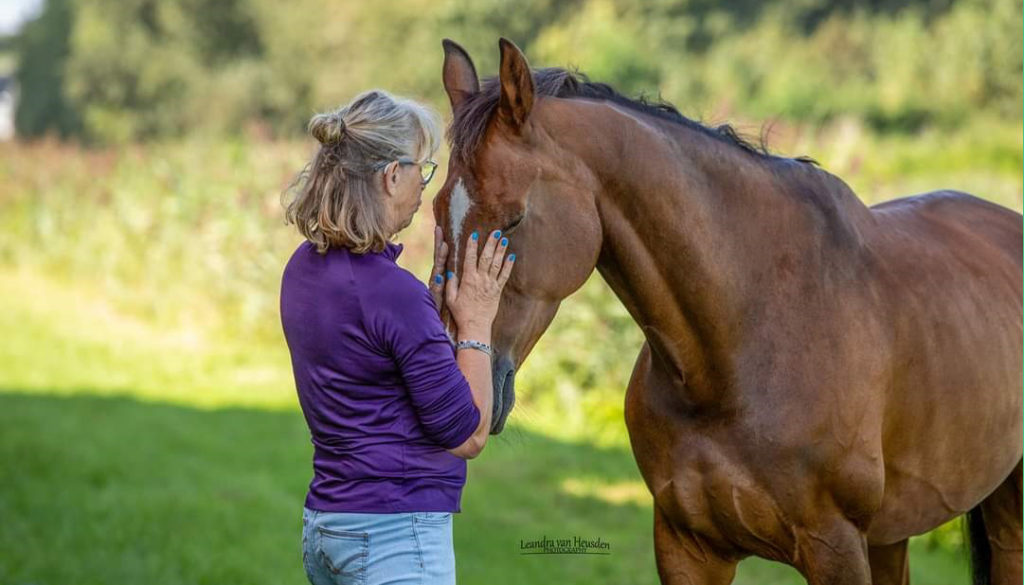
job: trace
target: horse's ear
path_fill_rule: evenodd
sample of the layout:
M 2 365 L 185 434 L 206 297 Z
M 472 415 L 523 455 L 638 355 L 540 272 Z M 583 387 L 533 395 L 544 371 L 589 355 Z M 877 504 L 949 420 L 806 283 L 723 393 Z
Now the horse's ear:
M 480 91 L 479 82 L 473 62 L 467 52 L 459 45 L 449 39 L 444 39 L 442 43 L 445 55 L 443 67 L 443 85 L 451 103 L 453 113 L 467 98 Z
M 534 86 L 532 74 L 526 58 L 518 47 L 514 43 L 504 38 L 500 38 L 499 45 L 501 53 L 499 78 L 501 89 L 499 112 L 503 119 L 516 130 L 522 129 L 532 109 L 534 98 Z

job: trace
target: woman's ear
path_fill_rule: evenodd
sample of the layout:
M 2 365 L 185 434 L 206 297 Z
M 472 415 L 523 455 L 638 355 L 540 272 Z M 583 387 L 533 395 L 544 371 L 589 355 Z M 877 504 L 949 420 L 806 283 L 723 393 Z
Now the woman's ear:
M 382 174 L 382 178 L 384 183 L 384 187 L 385 193 L 389 196 L 394 196 L 398 193 L 399 177 L 399 173 L 398 173 L 400 166 L 397 162 L 392 162 L 385 167 Z

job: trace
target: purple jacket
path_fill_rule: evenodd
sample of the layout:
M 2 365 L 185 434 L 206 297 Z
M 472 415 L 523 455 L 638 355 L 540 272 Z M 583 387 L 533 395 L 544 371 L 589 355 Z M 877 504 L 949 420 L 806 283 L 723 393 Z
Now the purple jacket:
M 299 401 L 312 436 L 314 474 L 306 500 L 306 507 L 319 511 L 379 513 L 414 512 L 458 512 L 466 473 L 466 461 L 445 451 L 463 443 L 477 427 L 481 418 L 467 381 L 456 364 L 455 352 L 439 318 L 427 287 L 395 262 L 403 246 L 389 243 L 382 253 L 354 254 L 344 248 L 332 248 L 323 256 L 308 241 L 299 245 L 283 272 L 280 309 L 284 332 L 290 352 Z

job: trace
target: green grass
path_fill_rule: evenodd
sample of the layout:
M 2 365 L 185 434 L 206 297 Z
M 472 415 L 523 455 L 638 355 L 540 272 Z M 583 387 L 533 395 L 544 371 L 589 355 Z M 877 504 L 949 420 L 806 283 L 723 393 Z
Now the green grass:
M 126 396 L 52 396 L 0 390 L 0 460 L 4 479 L 0 493 L 0 582 L 7 584 L 294 584 L 304 583 L 299 546 L 302 500 L 310 473 L 311 445 L 300 413 L 240 408 L 204 409 L 142 401 Z M 480 458 L 471 462 L 462 513 L 454 521 L 459 582 L 471 584 L 538 583 L 657 583 L 651 545 L 651 504 L 618 487 L 640 482 L 629 449 L 558 440 L 515 427 L 491 443 Z M 941 585 L 967 582 L 963 561 L 945 552 L 914 546 L 912 564 L 915 584 Z M 600 537 L 612 545 L 610 556 L 521 556 L 518 541 L 542 537 Z M 793 570 L 767 561 L 751 560 L 742 563 L 737 581 L 740 585 L 802 583 Z M 570 489 L 582 482 L 593 490 Z

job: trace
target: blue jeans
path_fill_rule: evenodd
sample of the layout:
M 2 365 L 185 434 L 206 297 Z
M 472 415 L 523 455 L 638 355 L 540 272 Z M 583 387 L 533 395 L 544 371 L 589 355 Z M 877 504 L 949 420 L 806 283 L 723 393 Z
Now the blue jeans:
M 452 514 L 445 512 L 378 514 L 321 512 L 303 508 L 303 566 L 312 585 L 455 585 L 455 562 L 452 535 Z

